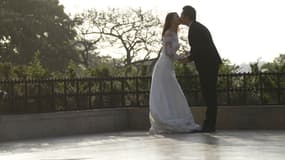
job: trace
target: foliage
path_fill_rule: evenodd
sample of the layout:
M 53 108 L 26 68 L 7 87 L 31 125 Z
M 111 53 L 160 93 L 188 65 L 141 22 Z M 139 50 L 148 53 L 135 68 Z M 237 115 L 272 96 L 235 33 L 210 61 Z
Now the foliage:
M 41 53 L 39 59 L 45 67 L 52 71 L 60 70 L 64 70 L 70 59 L 77 60 L 77 56 L 75 51 L 71 44 L 77 34 L 73 28 L 74 24 L 72 20 L 64 13 L 63 6 L 60 6 L 58 0 L 1 0 L 0 7 L 1 10 L 0 15 L 0 62 L 10 62 L 14 64 L 26 65 L 31 62 L 37 50 Z
M 230 60 L 226 59 L 221 60 L 223 61 L 223 64 L 220 66 L 219 73 L 222 74 L 237 73 L 239 71 L 240 67 L 238 65 L 232 64 L 231 64 Z
M 47 69 L 43 67 L 39 59 L 40 54 L 41 53 L 37 52 L 34 57 L 32 61 L 27 65 L 15 65 L 11 63 L 7 62 L 3 63 L 0 63 L 0 79 L 10 80 L 13 79 L 39 79 L 50 78 L 50 76 Z
M 264 72 L 275 72 L 275 73 L 279 72 L 283 73 L 282 72 L 284 73 L 285 71 L 285 54 L 280 54 L 278 58 L 277 56 L 273 61 L 274 62 L 269 62 L 263 65 L 261 68 Z
M 31 63 L 27 66 L 26 71 L 27 77 L 35 79 L 39 79 L 48 78 L 48 72 L 42 65 L 40 61 L 40 53 L 38 52 L 37 51 Z

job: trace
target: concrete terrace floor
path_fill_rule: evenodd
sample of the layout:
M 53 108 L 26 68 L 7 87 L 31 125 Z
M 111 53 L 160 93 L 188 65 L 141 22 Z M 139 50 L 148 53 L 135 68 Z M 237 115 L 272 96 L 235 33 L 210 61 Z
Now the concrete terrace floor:
M 285 160 L 285 131 L 247 131 L 243 130 L 233 131 L 227 131 L 221 130 L 214 133 L 171 134 L 167 135 L 150 135 L 145 131 L 110 133 L 64 137 L 8 142 L 0 142 L 0 160 Z

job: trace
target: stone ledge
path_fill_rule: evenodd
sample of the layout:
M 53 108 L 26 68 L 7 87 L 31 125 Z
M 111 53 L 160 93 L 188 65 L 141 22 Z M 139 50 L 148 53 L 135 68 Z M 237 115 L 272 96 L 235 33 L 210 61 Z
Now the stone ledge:
M 0 115 L 0 141 L 6 141 L 19 139 L 36 138 L 71 135 L 78 134 L 84 134 L 104 132 L 111 132 L 129 130 L 147 130 L 149 127 L 148 108 L 138 108 L 125 108 L 103 109 L 80 111 L 76 111 L 52 113 L 35 114 L 13 115 Z M 221 106 L 218 111 L 217 128 L 218 129 L 285 129 L 285 106 Z M 197 123 L 202 124 L 206 107 L 192 107 L 192 112 Z
M 128 113 L 126 109 L 100 109 L 96 110 L 76 111 L 65 112 L 51 113 L 32 114 L 16 115 L 0 115 L 0 141 L 14 140 L 18 139 L 37 138 L 56 136 L 63 136 L 77 134 L 82 134 L 104 132 L 109 132 L 126 130 L 128 128 L 127 121 L 128 121 L 127 116 Z
M 269 105 L 267 106 L 219 106 L 218 111 L 217 125 L 217 129 L 254 129 L 259 130 L 266 129 L 285 129 L 285 106 L 279 105 Z M 149 112 L 148 108 L 143 108 L 138 109 L 130 110 L 129 119 L 129 125 L 131 129 L 149 129 L 148 111 Z M 203 124 L 206 108 L 204 107 L 196 107 L 192 107 L 192 111 L 194 115 L 195 121 L 200 124 Z

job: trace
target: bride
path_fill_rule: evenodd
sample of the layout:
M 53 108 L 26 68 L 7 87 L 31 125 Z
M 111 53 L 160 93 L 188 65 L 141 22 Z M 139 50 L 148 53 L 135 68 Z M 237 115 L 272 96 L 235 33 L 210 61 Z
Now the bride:
M 182 90 L 176 78 L 173 64 L 175 60 L 182 60 L 183 57 L 175 54 L 179 47 L 177 32 L 180 21 L 179 17 L 177 13 L 168 13 L 165 20 L 164 28 L 162 34 L 163 48 L 161 52 L 161 55 L 155 65 L 152 75 L 151 87 L 150 92 L 150 111 L 149 115 L 151 126 L 150 131 L 149 129 L 150 134 L 171 133 L 175 133 L 192 132 L 200 130 L 200 126 L 196 124 L 193 118 L 192 113 Z

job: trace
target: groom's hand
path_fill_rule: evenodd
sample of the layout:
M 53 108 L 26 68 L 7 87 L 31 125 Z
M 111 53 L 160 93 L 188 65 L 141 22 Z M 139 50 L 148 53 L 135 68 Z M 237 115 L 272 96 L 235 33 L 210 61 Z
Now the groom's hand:
M 179 62 L 184 63 L 188 63 L 189 61 L 188 57 L 184 57 L 180 59 L 179 58 Z

